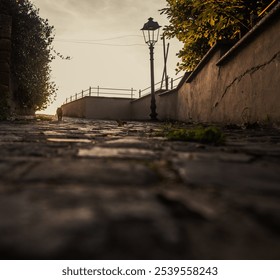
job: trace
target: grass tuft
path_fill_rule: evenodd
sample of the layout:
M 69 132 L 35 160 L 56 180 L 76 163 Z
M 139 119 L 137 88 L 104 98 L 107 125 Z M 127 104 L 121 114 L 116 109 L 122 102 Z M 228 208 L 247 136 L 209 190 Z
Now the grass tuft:
M 163 131 L 164 136 L 167 137 L 168 140 L 173 141 L 184 141 L 197 142 L 201 143 L 210 144 L 221 145 L 225 143 L 225 136 L 223 132 L 218 128 L 214 126 L 207 127 L 205 128 L 201 126 L 198 126 L 198 127 L 190 129 L 182 128 L 171 128 L 173 127 L 165 128 Z

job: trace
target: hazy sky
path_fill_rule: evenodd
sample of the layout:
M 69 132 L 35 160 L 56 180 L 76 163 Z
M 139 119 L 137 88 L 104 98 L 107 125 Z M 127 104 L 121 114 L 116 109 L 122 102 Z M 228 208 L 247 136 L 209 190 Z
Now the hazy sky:
M 57 1 L 51 0 L 33 0 L 34 5 L 39 8 L 41 17 L 49 19 L 50 24 L 55 26 L 55 39 L 54 46 L 57 51 L 65 56 L 71 56 L 71 60 L 67 61 L 57 58 L 52 64 L 53 78 L 59 89 L 56 101 L 44 113 L 54 113 L 57 107 L 61 105 L 67 97 L 91 86 L 122 88 L 144 89 L 150 85 L 149 50 L 143 39 L 141 29 L 150 16 L 162 26 L 168 23 L 166 17 L 160 14 L 159 9 L 164 8 L 166 4 L 166 0 L 61 0 Z M 163 69 L 163 51 L 162 44 L 160 40 L 155 47 L 155 81 L 161 81 Z M 168 68 L 169 76 L 175 77 L 175 68 L 178 61 L 176 54 L 180 48 L 180 44 L 175 40 L 170 41 L 170 48 Z

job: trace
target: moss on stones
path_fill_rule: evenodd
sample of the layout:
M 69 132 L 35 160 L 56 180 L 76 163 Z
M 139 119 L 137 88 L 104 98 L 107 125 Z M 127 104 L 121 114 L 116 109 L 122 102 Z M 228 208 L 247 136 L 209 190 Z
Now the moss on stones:
M 225 143 L 225 136 L 223 132 L 222 132 L 220 128 L 213 126 L 205 127 L 200 126 L 193 128 L 189 129 L 185 128 L 180 128 L 168 127 L 163 130 L 163 136 L 165 136 L 168 140 L 173 141 L 184 141 L 197 142 L 201 143 L 210 144 L 221 145 Z

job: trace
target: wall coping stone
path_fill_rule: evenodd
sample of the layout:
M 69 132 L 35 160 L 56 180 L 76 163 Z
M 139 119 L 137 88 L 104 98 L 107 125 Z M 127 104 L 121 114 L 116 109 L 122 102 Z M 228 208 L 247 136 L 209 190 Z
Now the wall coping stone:
M 175 92 L 177 92 L 178 89 L 181 88 L 188 78 L 192 73 L 193 72 L 185 72 L 185 73 L 178 85 L 173 89 L 169 90 L 166 91 L 158 95 L 161 97 L 163 97 L 165 95 L 171 94 Z
M 218 51 L 223 51 L 225 52 L 234 45 L 234 41 L 217 41 L 215 45 L 208 51 L 196 67 L 187 78 L 185 82 L 186 83 L 190 83 L 204 67 L 209 61 L 214 54 Z

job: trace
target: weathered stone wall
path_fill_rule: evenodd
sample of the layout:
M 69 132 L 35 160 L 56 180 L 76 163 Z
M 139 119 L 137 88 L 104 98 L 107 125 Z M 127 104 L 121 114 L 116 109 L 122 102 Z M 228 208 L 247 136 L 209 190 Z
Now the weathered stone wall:
M 151 95 L 146 95 L 139 99 L 135 100 L 131 102 L 131 109 L 132 119 L 135 120 L 149 120 L 150 118 L 151 111 L 150 107 L 151 105 Z M 157 111 L 158 114 L 159 102 L 159 93 L 156 93 L 155 96 L 157 107 L 156 111 Z
M 97 97 L 87 97 L 89 96 L 83 98 L 63 105 L 62 108 L 64 116 L 73 117 L 93 119 L 121 120 L 126 120 L 131 119 L 131 107 L 130 105 L 131 99 L 121 98 Z
M 1 115 L 8 112 L 9 111 L 8 107 L 9 101 L 10 95 L 11 97 L 10 90 L 10 67 L 11 59 L 10 61 L 11 53 L 11 24 L 12 22 L 11 17 L 4 15 L 0 15 L 0 104 L 1 108 L 0 111 Z
M 176 90 L 172 91 L 163 93 L 159 95 L 157 111 L 159 120 L 177 120 L 178 118 L 178 94 Z
M 219 76 L 219 69 L 216 65 L 216 63 L 220 58 L 222 53 L 219 46 L 217 46 L 204 58 L 208 61 L 202 65 L 204 66 L 199 66 L 199 70 L 197 74 L 195 72 L 191 75 L 187 81 L 178 91 L 178 112 L 177 119 L 184 121 L 211 122 L 211 117 L 213 106 L 221 88 L 220 86 L 221 82 Z
M 116 120 L 126 120 L 131 119 L 131 109 L 130 105 L 131 99 L 129 98 L 123 98 L 103 97 L 85 97 L 86 111 L 85 109 L 86 117 L 86 118 L 93 119 Z
M 189 120 L 203 122 L 239 123 L 246 122 L 263 122 L 267 121 L 276 122 L 280 122 L 280 44 L 280 7 L 278 5 L 271 14 L 265 18 L 239 42 L 234 46 L 224 55 L 221 52 L 221 48 L 217 47 L 208 55 L 208 62 L 191 76 L 179 90 L 178 95 L 178 119 L 185 121 Z
M 86 112 L 85 114 L 86 109 L 85 98 L 83 98 L 78 100 L 62 105 L 63 115 L 64 116 L 70 117 L 85 118 L 86 116 Z

